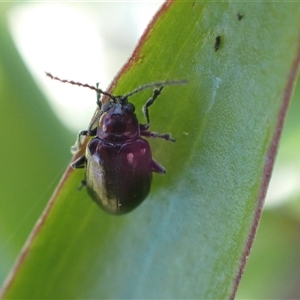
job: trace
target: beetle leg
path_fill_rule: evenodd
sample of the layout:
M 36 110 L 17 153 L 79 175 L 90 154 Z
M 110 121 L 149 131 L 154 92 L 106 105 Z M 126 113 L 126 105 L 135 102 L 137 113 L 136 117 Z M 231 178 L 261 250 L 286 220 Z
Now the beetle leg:
M 156 132 L 142 131 L 141 130 L 140 135 L 143 136 L 154 138 L 161 138 L 166 140 L 169 141 L 175 142 L 175 139 L 171 137 L 171 135 L 166 133 L 160 134 Z
M 87 130 L 87 134 L 85 135 L 90 136 L 96 136 L 97 132 L 97 127 L 94 128 L 90 130 Z
M 150 166 L 152 171 L 160 174 L 164 174 L 166 173 L 166 169 L 161 165 L 153 159 L 152 159 L 150 163 Z
M 87 130 L 82 130 L 78 133 L 77 137 L 76 142 L 71 148 L 71 153 L 75 154 L 81 147 L 81 138 L 82 136 L 86 136 L 88 132 Z
M 84 136 L 95 136 L 97 132 L 97 127 L 93 128 L 95 129 L 89 130 L 81 130 L 78 134 L 76 142 L 71 148 L 71 153 L 75 154 L 79 149 L 80 151 L 81 145 L 82 147 L 81 141 L 81 137 Z
M 82 180 L 81 183 L 81 185 L 76 189 L 80 190 L 87 185 L 86 180 Z
M 84 155 L 80 157 L 71 164 L 71 167 L 74 169 L 80 168 L 84 168 L 85 166 L 86 159 L 85 155 Z
M 159 89 L 155 89 L 151 98 L 149 98 L 143 107 L 142 110 L 147 122 L 147 124 L 145 125 L 141 125 L 147 127 L 148 130 L 150 123 L 149 113 L 148 110 L 149 106 L 150 106 L 154 103 L 156 99 L 160 94 L 163 88 L 163 86 L 162 85 Z

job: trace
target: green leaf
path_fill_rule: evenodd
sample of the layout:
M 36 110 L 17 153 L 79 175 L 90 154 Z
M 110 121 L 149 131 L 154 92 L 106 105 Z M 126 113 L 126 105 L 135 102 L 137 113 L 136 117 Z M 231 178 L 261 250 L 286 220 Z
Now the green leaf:
M 275 154 L 283 119 L 296 77 L 299 60 L 300 6 L 292 3 L 263 3 L 167 2 L 156 16 L 141 40 L 132 57 L 112 85 L 114 94 L 123 94 L 144 83 L 168 79 L 188 79 L 188 85 L 165 87 L 162 94 L 150 110 L 152 131 L 169 132 L 177 139 L 175 144 L 157 140 L 150 141 L 154 157 L 169 170 L 166 177 L 155 175 L 150 197 L 131 214 L 119 217 L 111 216 L 98 209 L 84 191 L 78 192 L 76 188 L 84 175 L 83 171 L 68 170 L 42 216 L 33 231 L 3 289 L 3 298 L 212 298 L 217 299 L 233 297 L 255 234 Z M 144 91 L 130 98 L 140 108 L 152 92 Z M 218 35 L 221 41 L 217 51 L 215 45 Z
M 277 158 L 274 168 L 274 175 L 271 179 L 269 200 L 270 204 L 265 207 L 258 233 L 237 294 L 237 299 L 300 299 L 299 281 L 300 275 L 300 262 L 299 258 L 300 242 L 299 237 L 300 215 L 300 191 L 299 187 L 300 177 L 300 145 L 299 141 L 300 131 L 300 121 L 299 117 L 300 105 L 300 82 L 298 78 L 293 101 L 289 110 L 288 118 L 285 123 Z

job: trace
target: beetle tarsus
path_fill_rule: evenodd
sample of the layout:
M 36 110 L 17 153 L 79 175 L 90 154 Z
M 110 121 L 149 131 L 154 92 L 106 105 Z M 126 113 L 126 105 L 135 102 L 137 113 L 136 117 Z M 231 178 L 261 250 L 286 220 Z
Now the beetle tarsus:
M 81 188 L 83 188 L 87 185 L 86 180 L 82 180 L 80 186 L 76 189 L 79 191 L 83 189 Z
M 142 136 L 144 136 L 152 138 L 161 138 L 166 140 L 169 141 L 175 142 L 176 140 L 173 138 L 172 138 L 170 134 L 164 134 L 166 133 L 160 134 L 156 132 L 153 132 L 143 131 L 139 134 Z

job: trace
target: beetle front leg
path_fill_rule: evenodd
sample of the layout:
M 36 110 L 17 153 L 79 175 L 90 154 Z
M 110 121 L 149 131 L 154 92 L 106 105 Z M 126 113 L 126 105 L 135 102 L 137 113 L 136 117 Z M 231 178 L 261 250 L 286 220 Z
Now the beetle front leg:
M 154 138 L 160 138 L 165 139 L 165 140 L 174 142 L 176 141 L 175 139 L 171 137 L 171 135 L 166 133 L 160 134 L 156 132 L 142 131 L 140 133 L 141 137 L 142 136 Z
M 71 153 L 74 154 L 81 148 L 81 138 L 82 136 L 86 136 L 88 133 L 88 131 L 86 130 L 82 130 L 78 133 L 77 138 L 75 143 L 71 148 Z
M 155 89 L 151 98 L 149 98 L 143 107 L 142 110 L 147 122 L 148 123 L 144 125 L 140 125 L 140 127 L 144 130 L 148 129 L 150 125 L 150 121 L 148 108 L 154 103 L 156 99 L 160 94 L 163 88 L 163 86 L 158 89 Z
M 95 129 L 89 130 L 82 130 L 78 133 L 76 142 L 71 148 L 71 153 L 74 154 L 81 149 L 82 144 L 81 143 L 81 137 L 84 136 L 95 136 L 97 132 L 97 127 L 93 128 Z
M 166 169 L 161 165 L 153 159 L 152 159 L 150 163 L 150 165 L 152 172 L 155 172 L 160 174 L 164 174 L 166 173 Z

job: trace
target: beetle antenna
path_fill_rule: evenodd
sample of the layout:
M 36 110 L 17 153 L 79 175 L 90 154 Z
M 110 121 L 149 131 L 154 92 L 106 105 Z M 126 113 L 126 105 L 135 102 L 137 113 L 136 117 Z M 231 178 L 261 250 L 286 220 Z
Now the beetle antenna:
M 140 86 L 132 91 L 124 95 L 122 98 L 126 98 L 143 90 L 148 88 L 155 87 L 159 87 L 168 85 L 172 85 L 185 84 L 189 81 L 185 80 L 166 80 L 168 81 L 163 81 L 159 82 L 151 83 Z
M 96 91 L 98 93 L 108 96 L 113 99 L 115 99 L 116 98 L 112 95 L 98 88 L 98 86 L 96 87 L 86 84 L 83 84 L 79 82 L 71 81 L 65 79 L 61 79 L 57 77 L 52 75 L 51 73 L 45 72 L 47 74 L 45 75 L 51 78 L 51 79 L 59 81 L 63 83 L 69 83 L 73 85 L 81 86 L 82 87 L 86 87 Z

